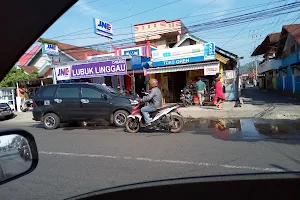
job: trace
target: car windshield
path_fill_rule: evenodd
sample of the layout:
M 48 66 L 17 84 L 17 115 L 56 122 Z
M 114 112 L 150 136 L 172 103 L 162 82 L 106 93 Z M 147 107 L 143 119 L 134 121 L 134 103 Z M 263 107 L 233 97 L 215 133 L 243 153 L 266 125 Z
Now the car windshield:
M 211 176 L 241 174 L 252 174 L 254 179 L 257 173 L 298 172 L 300 168 L 300 18 L 299 13 L 300 1 L 288 0 L 256 0 L 248 1 L 226 0 L 155 0 L 149 1 L 127 0 L 79 0 L 39 37 L 14 64 L 0 83 L 0 101 L 0 107 L 9 105 L 12 109 L 0 109 L 0 130 L 22 128 L 33 134 L 38 145 L 39 163 L 35 170 L 23 177 L 0 187 L 0 200 L 49 199 L 62 199 L 105 188 L 140 182 L 201 176 Z M 8 153 L 13 156 L 9 160 L 0 149 L 0 163 L 5 174 L 15 174 L 14 159 L 22 157 L 14 147 Z M 29 29 L 20 31 L 20 35 L 32 33 Z M 40 24 L 41 20 L 28 22 L 27 24 Z M 42 15 L 46 10 L 35 10 Z M 24 15 L 34 14 L 24 10 Z M 17 12 L 12 7 L 11 15 Z M 12 41 L 17 38 L 3 38 Z M 49 2 L 49 10 L 54 6 Z M 11 47 L 13 53 L 16 47 Z

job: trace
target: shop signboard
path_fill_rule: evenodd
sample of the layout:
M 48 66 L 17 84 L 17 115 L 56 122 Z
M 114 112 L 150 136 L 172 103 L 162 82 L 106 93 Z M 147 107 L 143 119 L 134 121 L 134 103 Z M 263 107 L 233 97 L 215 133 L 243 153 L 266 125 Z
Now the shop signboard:
M 56 56 L 60 54 L 59 53 L 57 45 L 53 44 L 49 44 L 45 43 L 42 45 L 42 53 L 45 54 L 52 56 Z
M 60 66 L 62 67 L 57 67 L 55 68 L 56 80 L 58 81 L 65 80 L 69 80 L 70 78 L 70 73 L 71 75 L 70 70 L 71 72 L 70 67 L 71 66 Z
M 99 62 L 92 63 L 78 64 L 72 66 L 71 69 L 71 76 L 70 74 L 71 79 L 82 78 L 99 77 L 104 76 L 123 75 L 127 73 L 127 68 L 126 59 L 118 59 L 120 60 L 115 60 Z
M 163 66 L 182 64 L 190 63 L 199 62 L 210 60 L 214 60 L 215 58 L 215 44 L 213 43 L 203 43 L 205 44 L 200 44 L 181 47 L 175 48 L 156 50 L 152 51 L 152 64 L 154 67 Z
M 204 76 L 211 75 L 216 75 L 216 73 L 219 73 L 219 65 L 213 65 L 211 66 L 205 66 L 204 69 Z
M 121 55 L 142 55 L 142 48 L 140 47 L 132 47 L 134 48 L 130 48 L 122 49 L 121 51 Z
M 111 24 L 100 19 L 96 18 L 94 18 L 94 30 L 95 34 L 96 34 L 112 39 L 113 37 L 113 29 Z

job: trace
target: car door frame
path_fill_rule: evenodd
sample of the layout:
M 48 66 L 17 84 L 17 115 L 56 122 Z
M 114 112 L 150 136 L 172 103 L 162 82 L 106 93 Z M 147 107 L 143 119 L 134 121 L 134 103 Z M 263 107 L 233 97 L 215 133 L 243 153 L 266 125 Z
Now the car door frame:
M 80 85 L 74 84 L 60 84 L 57 89 L 54 96 L 53 100 L 53 104 L 54 110 L 59 116 L 63 122 L 66 121 L 66 122 L 71 121 L 79 121 L 84 119 L 82 115 L 81 116 L 80 97 Z M 73 97 L 75 98 L 58 97 L 58 93 L 61 87 L 62 88 L 71 88 L 73 87 L 77 87 L 78 89 L 78 96 L 77 98 Z M 63 102 L 59 103 L 60 99 Z
M 81 84 L 80 89 L 81 100 L 88 100 L 88 103 L 85 103 L 81 102 L 81 107 L 83 115 L 88 119 L 92 119 L 92 121 L 97 121 L 103 119 L 107 119 L 109 115 L 110 107 L 110 102 L 109 100 L 110 96 L 104 91 L 94 86 L 90 85 L 82 85 Z M 83 88 L 88 88 L 96 91 L 99 92 L 100 96 L 100 98 L 85 97 L 83 93 Z

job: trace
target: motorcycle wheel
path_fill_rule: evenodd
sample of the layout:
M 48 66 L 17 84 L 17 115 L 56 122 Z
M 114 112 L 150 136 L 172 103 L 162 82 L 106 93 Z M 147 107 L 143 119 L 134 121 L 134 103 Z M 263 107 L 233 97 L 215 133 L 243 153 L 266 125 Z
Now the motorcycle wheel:
M 27 112 L 27 109 L 25 107 L 24 109 L 22 105 L 20 108 L 22 112 Z
M 140 121 L 139 123 L 138 119 L 136 119 L 128 118 L 126 121 L 126 122 L 125 126 L 128 132 L 133 133 L 137 133 L 139 131 L 140 127 Z
M 184 107 L 188 107 L 189 105 L 187 101 L 185 100 L 183 100 L 183 103 Z
M 171 123 L 172 125 L 170 127 L 170 132 L 173 133 L 179 133 L 183 128 L 184 122 L 182 117 L 178 115 L 171 115 Z

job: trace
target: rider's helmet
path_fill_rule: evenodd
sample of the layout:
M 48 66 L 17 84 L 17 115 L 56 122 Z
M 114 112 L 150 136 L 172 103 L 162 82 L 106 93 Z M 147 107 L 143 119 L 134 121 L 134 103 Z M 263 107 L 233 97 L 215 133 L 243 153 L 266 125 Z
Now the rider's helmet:
M 151 87 L 151 88 L 159 86 L 158 85 L 158 81 L 155 79 L 151 78 L 149 81 L 149 83 Z

